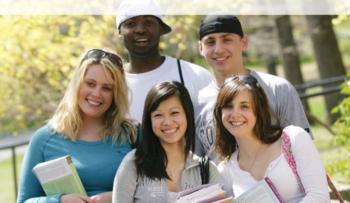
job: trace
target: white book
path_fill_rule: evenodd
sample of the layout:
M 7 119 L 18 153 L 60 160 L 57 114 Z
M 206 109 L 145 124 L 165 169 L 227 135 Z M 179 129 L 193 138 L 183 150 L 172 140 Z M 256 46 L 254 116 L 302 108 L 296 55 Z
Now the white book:
M 222 191 L 221 185 L 217 184 L 212 184 L 214 185 L 207 184 L 209 185 L 203 185 L 180 192 L 177 199 L 176 203 L 201 203 L 214 202 L 219 200 L 226 199 L 226 193 L 223 189 Z M 230 198 L 228 202 L 232 201 L 232 198 Z
M 42 186 L 43 190 L 45 191 L 46 195 L 63 194 L 67 194 L 76 193 L 86 195 L 86 192 L 82 184 L 75 167 L 70 156 L 68 155 L 56 159 L 37 164 L 33 169 L 33 170 Z
M 234 198 L 233 202 L 236 203 L 278 203 L 280 202 L 274 192 L 264 178 L 263 180 L 259 181 L 254 187 L 248 190 L 239 196 L 235 198 Z

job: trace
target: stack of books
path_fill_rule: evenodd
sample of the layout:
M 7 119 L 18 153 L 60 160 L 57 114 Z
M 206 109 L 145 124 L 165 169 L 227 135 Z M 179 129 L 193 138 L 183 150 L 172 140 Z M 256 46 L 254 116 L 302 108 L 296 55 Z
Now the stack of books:
M 183 191 L 179 193 L 177 199 L 176 203 L 280 203 L 279 199 L 268 183 L 264 178 L 263 180 L 259 181 L 256 185 L 239 196 L 234 198 L 227 196 L 226 191 L 223 190 L 220 184 L 209 184 L 203 185 Z
M 226 195 L 226 191 L 223 190 L 220 184 L 206 184 L 200 186 L 183 191 L 179 193 L 177 199 L 176 203 L 227 203 L 231 203 L 232 201 L 232 197 L 227 197 Z

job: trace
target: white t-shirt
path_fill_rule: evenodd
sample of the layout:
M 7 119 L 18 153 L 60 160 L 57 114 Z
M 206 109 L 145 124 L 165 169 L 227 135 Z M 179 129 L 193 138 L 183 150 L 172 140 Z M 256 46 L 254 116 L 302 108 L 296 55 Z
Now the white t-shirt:
M 128 86 L 130 90 L 129 98 L 130 104 L 130 116 L 135 119 L 141 122 L 143 113 L 145 99 L 149 91 L 155 84 L 166 81 L 177 81 L 181 82 L 177 63 L 177 59 L 172 57 L 166 56 L 165 61 L 157 68 L 151 71 L 139 74 L 125 73 L 126 78 Z M 198 104 L 197 100 L 199 91 L 210 83 L 212 79 L 210 72 L 204 68 L 200 66 L 181 60 L 181 66 L 182 74 L 184 81 L 185 85 L 189 92 L 192 100 L 195 111 L 196 113 L 197 104 Z
M 284 78 L 269 74 L 251 70 L 250 75 L 255 77 L 267 96 L 271 114 L 272 123 L 279 125 L 283 128 L 289 125 L 294 125 L 299 126 L 305 129 L 309 129 L 310 127 L 298 94 L 293 86 Z M 214 114 L 213 114 L 219 89 L 214 80 L 208 86 L 204 88 L 199 92 L 198 100 L 199 106 L 198 104 L 199 111 L 196 118 L 196 147 L 195 152 L 199 155 L 209 155 L 212 160 L 216 161 L 216 156 L 211 152 L 213 151 L 212 146 L 215 140 L 215 123 Z
M 298 183 L 297 179 L 289 165 L 285 156 L 282 152 L 277 158 L 270 163 L 265 172 L 264 177 L 269 177 L 275 187 L 283 200 L 283 202 L 289 203 L 304 202 L 316 202 L 320 203 L 325 202 L 329 203 L 329 196 L 328 187 L 325 170 L 319 154 L 310 137 L 306 132 L 299 127 L 293 126 L 288 126 L 283 131 L 290 137 L 292 153 L 296 163 L 297 171 L 307 195 L 303 193 Z M 237 151 L 235 151 L 229 160 L 222 161 L 218 166 L 220 174 L 224 177 L 225 182 L 223 184 L 228 193 L 237 197 L 258 183 L 249 172 L 240 169 L 237 157 Z

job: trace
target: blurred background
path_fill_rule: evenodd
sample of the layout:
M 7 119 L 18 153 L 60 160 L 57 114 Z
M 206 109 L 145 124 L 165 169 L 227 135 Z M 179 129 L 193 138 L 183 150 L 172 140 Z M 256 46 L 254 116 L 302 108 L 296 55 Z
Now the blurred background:
M 0 193 L 0 202 L 15 202 L 15 185 L 13 168 L 14 162 L 18 177 L 20 173 L 20 164 L 25 148 L 18 148 L 16 142 L 26 143 L 32 132 L 46 122 L 52 115 L 66 88 L 73 69 L 78 63 L 80 55 L 87 49 L 105 47 L 112 48 L 122 55 L 127 62 L 127 54 L 121 43 L 116 29 L 114 16 L 44 16 L 0 16 L 0 129 L 0 172 L 1 176 Z M 287 79 L 297 88 L 312 126 L 314 141 L 321 154 L 328 173 L 342 187 L 350 184 L 350 84 L 349 80 L 350 60 L 350 16 L 346 15 L 294 16 L 258 16 L 251 15 L 247 16 L 239 16 L 244 30 L 249 39 L 249 46 L 245 56 L 245 64 L 248 68 L 281 76 Z M 197 47 L 198 36 L 197 34 L 201 16 L 191 15 L 166 16 L 165 21 L 172 26 L 173 32 L 162 37 L 160 45 L 163 54 L 174 56 L 208 67 L 204 60 L 199 54 Z M 15 159 L 11 156 L 11 150 L 17 152 Z

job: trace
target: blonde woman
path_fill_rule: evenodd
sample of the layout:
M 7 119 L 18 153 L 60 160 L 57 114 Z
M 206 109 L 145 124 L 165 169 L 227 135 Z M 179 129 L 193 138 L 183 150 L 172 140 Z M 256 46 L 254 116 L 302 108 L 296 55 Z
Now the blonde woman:
M 122 65 L 122 61 L 118 55 L 110 51 L 99 49 L 91 49 L 84 54 L 79 65 L 75 70 L 69 85 L 54 115 L 46 125 L 36 131 L 31 140 L 23 162 L 19 194 L 17 202 L 59 202 L 63 203 L 78 202 L 111 202 L 111 193 L 113 185 L 113 178 L 123 158 L 132 148 L 132 144 L 136 139 L 136 130 L 133 122 L 126 117 L 128 109 L 127 88 Z M 87 196 L 76 194 L 58 194 L 50 196 L 46 196 L 32 170 L 36 164 L 66 155 L 70 155 L 86 190 Z

